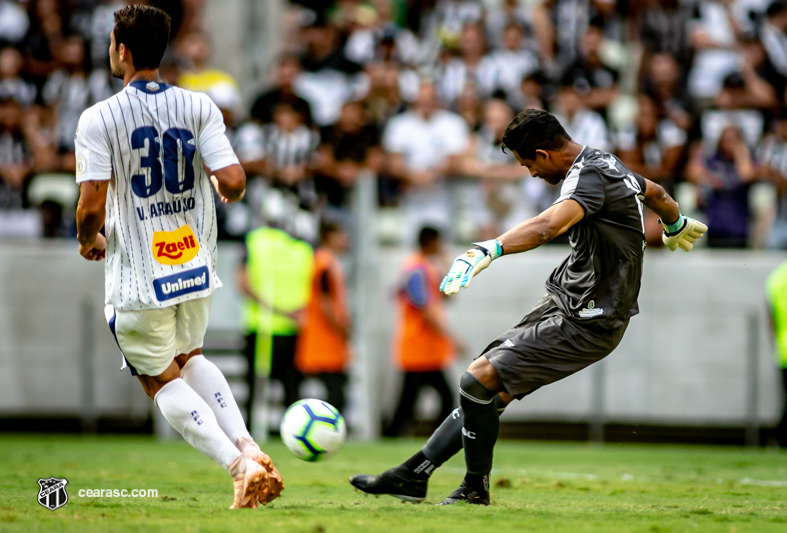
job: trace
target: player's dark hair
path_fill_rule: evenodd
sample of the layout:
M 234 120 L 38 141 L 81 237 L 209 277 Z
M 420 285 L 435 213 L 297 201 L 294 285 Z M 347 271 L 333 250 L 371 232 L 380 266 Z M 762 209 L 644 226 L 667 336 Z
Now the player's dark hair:
M 134 68 L 138 70 L 158 69 L 165 52 L 169 38 L 171 23 L 170 16 L 162 10 L 150 6 L 138 5 L 130 5 L 114 13 L 114 33 L 116 45 L 116 51 L 122 43 L 131 51 Z
M 518 153 L 521 158 L 535 160 L 535 151 L 539 149 L 553 151 L 560 151 L 570 142 L 571 138 L 555 116 L 546 111 L 535 109 L 527 109 L 517 115 L 508 126 L 502 138 L 502 147 L 504 151 L 508 148 Z
M 772 18 L 782 14 L 787 10 L 787 2 L 781 1 L 773 1 L 767 9 L 765 14 L 767 18 Z
M 341 223 L 331 220 L 327 220 L 323 219 L 320 223 L 319 228 L 319 237 L 322 244 L 326 243 L 329 237 L 334 234 L 342 232 L 344 229 Z
M 440 231 L 434 227 L 426 226 L 420 230 L 418 238 L 419 247 L 423 249 L 432 244 L 440 240 Z

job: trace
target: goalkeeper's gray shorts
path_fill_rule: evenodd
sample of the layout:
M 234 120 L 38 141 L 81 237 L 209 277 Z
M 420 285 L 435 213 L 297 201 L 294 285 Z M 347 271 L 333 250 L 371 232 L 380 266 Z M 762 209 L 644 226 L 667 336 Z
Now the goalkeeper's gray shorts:
M 591 328 L 566 318 L 554 303 L 548 294 L 517 325 L 500 336 L 486 348 L 482 355 L 486 357 L 498 373 L 507 392 L 518 400 L 541 387 L 562 379 L 604 358 L 616 348 L 622 338 L 628 324 L 628 320 L 620 327 L 608 329 Z

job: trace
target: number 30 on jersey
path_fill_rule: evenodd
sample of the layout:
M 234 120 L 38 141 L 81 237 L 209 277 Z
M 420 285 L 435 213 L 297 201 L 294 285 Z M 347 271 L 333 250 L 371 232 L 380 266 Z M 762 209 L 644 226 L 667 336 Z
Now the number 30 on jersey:
M 190 131 L 180 128 L 168 128 L 161 137 L 155 126 L 144 126 L 133 131 L 131 137 L 131 149 L 140 151 L 140 166 L 142 173 L 131 176 L 131 186 L 134 193 L 140 198 L 148 198 L 158 193 L 163 185 L 170 194 L 181 194 L 193 188 L 195 180 L 193 161 L 196 150 L 194 136 Z

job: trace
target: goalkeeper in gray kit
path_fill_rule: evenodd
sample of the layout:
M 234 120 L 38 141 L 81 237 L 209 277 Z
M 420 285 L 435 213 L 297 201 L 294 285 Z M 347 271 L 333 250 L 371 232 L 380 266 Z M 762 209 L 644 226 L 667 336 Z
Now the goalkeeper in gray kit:
M 460 378 L 460 408 L 447 417 L 422 449 L 400 465 L 377 475 L 358 474 L 350 478 L 351 485 L 369 494 L 388 494 L 406 501 L 419 502 L 425 500 L 428 480 L 436 469 L 461 450 L 465 452 L 466 474 L 459 487 L 439 504 L 446 505 L 461 502 L 484 505 L 490 504 L 489 479 L 499 427 L 499 417 L 508 404 L 603 359 L 617 347 L 632 316 L 638 313 L 637 298 L 641 284 L 645 243 L 643 213 L 645 207 L 657 213 L 664 228 L 663 241 L 670 250 L 692 251 L 693 243 L 708 230 L 703 223 L 682 215 L 676 202 L 661 186 L 630 171 L 614 155 L 574 142 L 554 116 L 545 111 L 529 109 L 519 114 L 508 126 L 501 142 L 532 175 L 554 185 L 562 182 L 559 198 L 547 210 L 507 231 L 497 239 L 481 242 L 455 259 L 440 288 L 448 296 L 470 286 L 472 279 L 501 256 L 529 251 L 568 231 L 571 254 L 548 276 L 546 294 L 520 322 L 494 340 Z

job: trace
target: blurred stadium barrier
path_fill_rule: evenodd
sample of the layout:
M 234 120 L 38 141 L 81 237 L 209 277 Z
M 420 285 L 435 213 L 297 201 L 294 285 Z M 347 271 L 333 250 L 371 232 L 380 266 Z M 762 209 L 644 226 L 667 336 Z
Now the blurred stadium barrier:
M 594 370 L 581 373 L 536 393 L 506 411 L 506 421 L 585 422 L 598 427 L 608 424 L 634 424 L 748 427 L 750 443 L 757 427 L 775 422 L 780 394 L 766 320 L 763 287 L 767 275 L 783 258 L 783 254 L 700 250 L 690 255 L 649 250 L 640 302 L 641 314 L 633 319 L 621 346 Z M 77 255 L 74 242 L 0 243 L 0 419 L 78 417 L 88 429 L 104 418 L 146 420 L 152 405 L 134 379 L 119 371 L 120 354 L 103 319 L 103 265 L 86 263 Z M 358 329 L 347 417 L 362 438 L 374 438 L 380 413 L 391 410 L 400 384 L 390 353 L 394 322 L 393 284 L 403 249 L 387 247 L 360 257 L 351 272 Z M 457 373 L 497 334 L 518 321 L 544 292 L 543 284 L 550 270 L 566 256 L 568 248 L 550 247 L 495 263 L 494 275 L 484 274 L 448 306 L 453 328 L 468 341 L 471 350 L 454 365 Z M 211 330 L 237 330 L 239 322 L 239 296 L 233 284 L 233 274 L 242 252 L 237 245 L 221 244 L 219 273 L 226 285 L 214 297 Z M 683 278 L 699 280 L 691 284 L 681 282 Z M 431 410 L 428 400 L 422 409 Z

